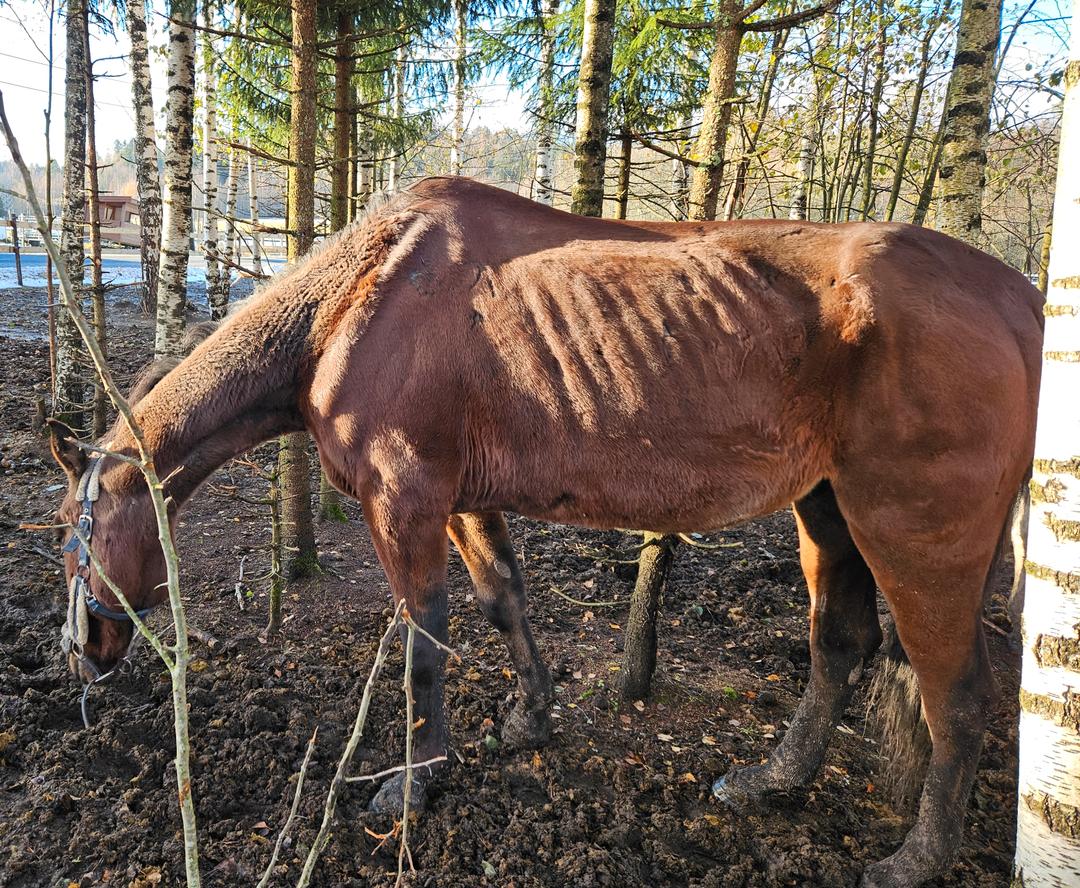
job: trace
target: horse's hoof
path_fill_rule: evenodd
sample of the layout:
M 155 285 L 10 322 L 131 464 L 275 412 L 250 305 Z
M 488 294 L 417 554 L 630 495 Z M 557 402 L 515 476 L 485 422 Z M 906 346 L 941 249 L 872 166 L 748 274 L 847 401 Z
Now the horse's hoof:
M 552 730 L 550 717 L 547 709 L 529 711 L 519 703 L 511 712 L 504 723 L 501 733 L 502 738 L 509 746 L 519 749 L 531 749 L 543 746 L 550 740 Z
M 726 807 L 737 813 L 744 813 L 752 807 L 751 797 L 736 786 L 731 779 L 732 773 L 716 780 L 712 787 L 712 794 L 714 798 Z
M 959 840 L 949 843 L 919 843 L 917 839 L 913 842 L 910 836 L 898 852 L 887 858 L 867 866 L 860 882 L 860 888 L 915 888 L 944 873 L 951 868 L 956 855 L 949 850 L 959 844 Z
M 368 810 L 372 813 L 385 816 L 401 817 L 404 806 L 404 796 L 405 778 L 403 773 L 393 776 L 385 781 L 368 805 Z M 422 810 L 426 802 L 426 782 L 413 776 L 410 794 L 410 811 L 415 812 Z
M 779 789 L 770 783 L 765 766 L 753 766 L 744 768 L 736 768 L 714 782 L 712 789 L 713 796 L 725 806 L 738 813 L 746 813 L 759 807 L 766 797 Z

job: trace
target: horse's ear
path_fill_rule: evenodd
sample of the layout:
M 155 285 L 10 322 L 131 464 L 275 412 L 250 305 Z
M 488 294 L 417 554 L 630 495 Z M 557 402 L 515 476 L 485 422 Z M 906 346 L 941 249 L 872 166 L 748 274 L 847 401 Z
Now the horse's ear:
M 45 421 L 49 433 L 51 450 L 55 459 L 72 481 L 77 481 L 83 474 L 87 463 L 86 452 L 77 446 L 78 437 L 71 428 L 64 423 L 54 418 L 50 418 Z

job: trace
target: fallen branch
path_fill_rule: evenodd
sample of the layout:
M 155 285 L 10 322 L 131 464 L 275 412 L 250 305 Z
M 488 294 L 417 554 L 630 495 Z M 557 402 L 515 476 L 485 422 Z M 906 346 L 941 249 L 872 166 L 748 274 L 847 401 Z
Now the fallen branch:
M 318 731 L 317 726 L 309 741 L 304 759 L 298 775 L 292 803 L 289 814 L 279 834 L 269 862 L 262 878 L 256 888 L 264 888 L 268 884 L 285 839 L 297 813 L 308 766 L 314 750 Z
M 305 888 L 309 885 L 315 865 L 327 842 L 339 795 L 346 782 L 346 773 L 362 734 L 373 694 L 374 685 L 387 659 L 391 641 L 402 619 L 405 603 L 400 601 L 380 641 L 373 664 L 365 685 L 360 705 L 351 734 L 340 759 L 326 799 L 321 825 L 308 853 L 296 888 Z

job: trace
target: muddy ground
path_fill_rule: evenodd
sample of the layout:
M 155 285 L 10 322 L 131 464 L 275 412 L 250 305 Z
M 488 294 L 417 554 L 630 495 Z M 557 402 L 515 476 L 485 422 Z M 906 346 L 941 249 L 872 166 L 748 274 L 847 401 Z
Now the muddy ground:
M 510 527 L 526 567 L 534 628 L 559 685 L 555 737 L 540 752 L 513 752 L 494 741 L 516 686 L 504 647 L 476 609 L 464 565 L 450 557 L 451 635 L 464 663 L 450 667 L 446 693 L 456 766 L 437 781 L 429 808 L 413 831 L 418 886 L 851 886 L 865 864 L 894 851 L 911 821 L 876 785 L 877 747 L 865 733 L 861 698 L 852 706 L 813 785 L 750 816 L 735 816 L 709 799 L 710 782 L 734 764 L 759 762 L 776 746 L 808 677 L 806 598 L 791 515 L 785 511 L 721 536 L 737 548 L 680 551 L 665 595 L 655 696 L 643 707 L 619 706 L 612 692 L 633 568 L 612 563 L 632 538 L 513 519 Z M 82 729 L 78 688 L 67 675 L 58 645 L 64 588 L 50 537 L 17 530 L 20 521 L 48 521 L 64 482 L 33 429 L 32 393 L 47 378 L 43 293 L 30 290 L 0 290 L 0 557 L 0 884 L 5 886 L 172 885 L 183 881 L 169 691 L 165 669 L 144 648 L 134 674 L 92 696 L 98 724 Z M 349 523 L 318 526 L 326 576 L 288 589 L 283 639 L 264 644 L 258 636 L 266 620 L 267 510 L 236 498 L 260 498 L 263 483 L 232 463 L 187 507 L 180 532 L 189 620 L 222 642 L 213 650 L 196 643 L 189 688 L 204 885 L 255 885 L 286 813 L 309 735 L 318 726 L 318 742 L 294 831 L 271 884 L 295 884 L 387 616 L 389 592 L 357 508 L 349 504 Z M 992 653 L 1004 694 L 991 720 L 959 864 L 939 886 L 1006 886 L 1014 834 L 1017 659 L 999 633 L 991 632 Z M 313 884 L 321 886 L 391 885 L 395 851 L 375 837 L 389 825 L 365 812 L 373 787 L 351 783 Z M 404 733 L 400 651 L 395 651 L 377 693 L 353 772 L 372 772 L 401 762 Z M 127 293 L 120 290 L 111 311 L 114 361 L 126 378 L 146 357 L 152 335 Z M 240 611 L 234 591 L 240 560 L 246 555 L 248 607 Z M 168 615 L 156 613 L 153 624 L 164 631 Z M 572 604 L 553 589 L 590 604 Z

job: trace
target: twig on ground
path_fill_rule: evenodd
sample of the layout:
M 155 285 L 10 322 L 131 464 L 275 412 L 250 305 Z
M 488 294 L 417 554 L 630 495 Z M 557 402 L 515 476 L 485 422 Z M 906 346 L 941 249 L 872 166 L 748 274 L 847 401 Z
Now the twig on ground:
M 326 799 L 321 825 L 307 856 L 296 888 L 305 888 L 309 885 L 315 865 L 328 840 L 339 794 L 346 781 L 346 773 L 361 737 L 373 694 L 374 686 L 389 653 L 391 641 L 401 621 L 405 604 L 402 600 L 398 605 L 381 640 L 365 685 L 360 705 L 351 734 L 340 759 Z
M 297 778 L 297 782 L 289 814 L 279 834 L 269 862 L 262 878 L 256 888 L 264 888 L 268 884 L 285 839 L 297 813 L 308 766 L 315 747 L 318 731 L 317 726 L 309 741 L 303 762 Z
M 397 860 L 397 874 L 395 888 L 400 885 L 404 876 L 404 863 L 407 858 L 410 872 L 416 872 L 408 842 L 408 834 L 413 771 L 412 753 L 415 728 L 414 719 L 414 699 L 412 689 L 412 670 L 415 635 L 418 628 L 406 609 L 403 616 L 407 626 L 407 636 L 405 648 L 405 665 L 403 683 L 406 705 L 406 731 L 403 797 L 403 807 L 401 823 L 401 830 Z
M 362 775 L 345 778 L 347 782 L 371 782 L 400 772 L 407 769 L 409 765 L 399 765 L 368 775 Z M 413 770 L 418 770 L 447 760 L 447 755 L 441 755 L 421 762 L 416 763 L 411 766 Z

